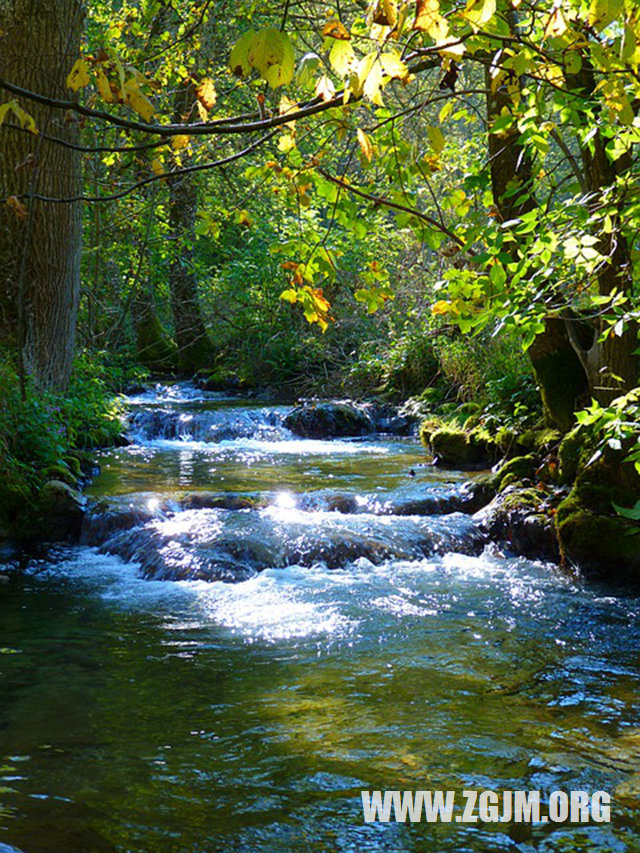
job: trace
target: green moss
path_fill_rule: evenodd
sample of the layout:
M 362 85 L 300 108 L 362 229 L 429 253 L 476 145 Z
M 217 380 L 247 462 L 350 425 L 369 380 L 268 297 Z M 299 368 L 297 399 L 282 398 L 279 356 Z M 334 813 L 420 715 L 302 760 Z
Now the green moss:
M 68 454 L 63 456 L 63 460 L 69 468 L 72 474 L 78 479 L 81 475 L 81 468 L 80 461 L 77 456 Z
M 430 449 L 440 464 L 449 467 L 476 467 L 484 465 L 489 466 L 495 458 L 496 450 L 495 444 L 487 431 L 479 427 L 468 433 L 459 428 L 448 426 L 435 431 L 430 438 Z
M 518 440 L 520 445 L 525 448 L 540 453 L 546 453 L 553 449 L 558 443 L 562 436 L 559 430 L 548 428 L 532 429 L 527 430 L 520 435 Z
M 137 324 L 136 331 L 136 342 L 138 357 L 143 365 L 153 372 L 170 372 L 176 369 L 178 365 L 178 350 L 175 344 L 169 337 L 155 315 L 150 315 L 143 321 Z
M 537 465 L 537 460 L 534 455 L 530 454 L 525 456 L 514 457 L 508 461 L 501 467 L 499 472 L 500 478 L 500 489 L 501 491 L 509 485 L 516 481 L 534 478 Z
M 586 509 L 579 499 L 573 494 L 559 505 L 556 515 L 556 527 L 562 554 L 565 559 L 582 568 L 611 576 L 618 575 L 622 572 L 631 574 L 637 578 L 640 571 L 640 525 L 620 518 L 592 512 Z
M 59 464 L 50 466 L 45 470 L 44 474 L 45 480 L 58 480 L 75 487 L 77 484 L 77 478 L 71 471 L 66 463 L 61 460 Z
M 558 450 L 559 468 L 559 482 L 564 485 L 568 485 L 574 481 L 577 475 L 579 466 L 587 444 L 587 436 L 584 429 L 578 426 L 565 435 L 560 444 Z
M 421 422 L 419 429 L 419 436 L 422 443 L 426 448 L 430 450 L 431 436 L 437 431 L 443 428 L 444 424 L 441 418 L 433 416 L 428 418 Z

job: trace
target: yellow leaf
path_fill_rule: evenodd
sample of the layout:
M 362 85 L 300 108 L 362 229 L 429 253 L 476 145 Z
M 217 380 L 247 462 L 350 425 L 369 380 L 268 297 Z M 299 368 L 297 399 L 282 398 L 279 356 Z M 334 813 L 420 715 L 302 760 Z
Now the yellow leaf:
M 370 138 L 362 129 L 358 128 L 357 131 L 357 137 L 363 156 L 367 162 L 371 162 L 373 155 L 373 146 Z
M 335 86 L 332 80 L 328 76 L 324 75 L 317 81 L 315 89 L 316 95 L 326 102 L 331 101 L 335 95 Z
M 297 295 L 297 291 L 292 288 L 284 291 L 280 294 L 280 299 L 286 301 L 290 302 L 291 304 L 295 304 L 298 298 Z
M 322 31 L 322 35 L 331 38 L 341 40 L 350 40 L 350 35 L 340 20 L 336 19 L 330 19 L 325 25 Z
M 211 79 L 205 77 L 199 84 L 196 89 L 196 96 L 198 100 L 206 110 L 210 110 L 215 104 L 217 99 L 217 95 L 214 83 Z
M 280 115 L 286 116 L 297 111 L 299 107 L 298 103 L 294 101 L 284 94 L 280 101 L 278 110 Z M 286 126 L 293 130 L 295 127 L 295 120 L 288 122 Z
M 601 31 L 618 18 L 622 24 L 624 16 L 623 0 L 591 0 L 588 15 L 588 21 L 589 25 L 595 28 L 597 32 Z
M 364 57 L 359 63 L 358 78 L 363 94 L 374 103 L 381 106 L 383 105 L 381 90 L 383 83 L 383 73 L 382 66 L 375 53 L 371 53 Z
M 295 146 L 295 139 L 292 133 L 284 133 L 280 138 L 278 142 L 278 148 L 281 152 L 286 153 L 292 150 Z
M 405 79 L 409 73 L 409 70 L 407 66 L 402 60 L 399 54 L 392 52 L 389 52 L 381 54 L 380 59 L 381 64 L 384 71 L 389 77 L 397 79 Z
M 26 208 L 19 200 L 16 196 L 12 195 L 7 198 L 6 201 L 7 206 L 14 211 L 15 215 L 22 221 L 26 220 L 28 213 Z
M 448 34 L 449 27 L 447 21 L 440 13 L 440 0 L 418 0 L 416 17 L 413 27 L 420 30 L 427 32 L 429 36 L 437 42 L 444 40 Z
M 378 25 L 385 26 L 394 27 L 397 21 L 398 15 L 397 3 L 396 0 L 378 0 L 374 7 L 373 22 Z
M 191 138 L 187 135 L 180 134 L 182 135 L 177 135 L 172 138 L 171 145 L 174 151 L 180 151 L 187 147 Z
M 449 302 L 442 300 L 435 302 L 431 309 L 432 316 L 441 316 L 449 313 L 451 309 L 451 305 Z
M 460 60 L 466 51 L 466 48 L 464 43 L 460 41 L 454 41 L 444 42 L 435 44 L 437 46 L 439 55 L 446 59 Z
M 496 0 L 468 0 L 467 5 L 462 13 L 462 15 L 469 23 L 474 31 L 478 31 L 483 26 L 493 17 L 496 11 Z
M 436 154 L 440 154 L 445 146 L 445 138 L 440 128 L 435 126 L 427 126 L 427 134 L 430 140 L 431 146 Z
M 342 78 L 353 71 L 357 64 L 357 59 L 350 41 L 340 40 L 335 40 L 329 55 L 329 59 L 332 66 L 336 73 Z
M 107 103 L 113 103 L 115 99 L 108 80 L 104 72 L 101 68 L 96 68 L 96 85 L 101 98 Z
M 253 224 L 253 220 L 247 211 L 245 209 L 236 211 L 234 218 L 236 223 L 244 226 L 245 227 L 249 227 Z
M 139 85 L 136 79 L 132 77 L 125 83 L 124 90 L 126 95 L 127 103 L 143 118 L 145 122 L 149 122 L 155 111 L 154 107 L 148 99 L 144 96 L 140 90 Z
M 560 7 L 555 7 L 549 16 L 544 31 L 544 38 L 553 37 L 560 37 L 567 31 L 568 25 Z
M 66 83 L 68 88 L 77 91 L 89 84 L 90 80 L 87 62 L 81 58 L 76 61 L 67 77 Z
M 197 109 L 201 122 L 206 122 L 208 118 L 208 114 L 206 110 L 200 101 L 196 102 Z

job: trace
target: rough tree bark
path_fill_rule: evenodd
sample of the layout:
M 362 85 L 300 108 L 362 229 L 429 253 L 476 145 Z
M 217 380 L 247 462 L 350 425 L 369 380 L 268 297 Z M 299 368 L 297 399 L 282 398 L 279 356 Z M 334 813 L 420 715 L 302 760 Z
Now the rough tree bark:
M 68 198 L 81 194 L 80 153 L 15 127 L 19 122 L 10 110 L 0 128 L 0 263 L 3 279 L 0 288 L 0 333 L 20 352 L 20 361 L 37 389 L 64 389 L 68 384 L 73 359 L 80 280 L 81 212 L 80 203 L 53 203 L 30 198 L 31 194 L 54 198 Z M 0 73 L 14 84 L 54 98 L 69 98 L 66 78 L 78 55 L 84 16 L 81 0 L 3 0 L 0 4 Z M 19 105 L 32 116 L 38 129 L 72 143 L 78 140 L 78 123 L 61 112 L 31 102 Z M 13 100 L 7 93 L 0 91 L 1 104 Z M 6 203 L 12 196 L 18 201 Z
M 587 380 L 581 361 L 572 345 L 568 329 L 562 319 L 550 317 L 545 320 L 545 330 L 534 339 L 528 353 L 540 391 L 547 425 L 567 431 L 573 422 L 577 401 L 587 388 Z M 521 131 L 514 126 L 499 134 L 488 133 L 488 146 L 493 200 L 502 220 L 511 221 L 536 208 L 537 204 L 533 191 L 533 177 L 531 161 L 519 139 Z M 506 82 L 494 87 L 489 67 L 486 68 L 487 116 L 489 125 L 501 115 L 503 108 L 513 106 Z
M 178 348 L 179 369 L 187 373 L 193 373 L 199 369 L 212 366 L 215 359 L 215 351 L 204 325 L 198 294 L 198 285 L 194 267 L 194 247 L 197 204 L 197 187 L 191 175 L 169 179 L 169 209 L 170 239 L 173 243 L 173 252 L 169 275 L 169 282 L 174 323 L 174 335 Z M 181 88 L 176 95 L 174 121 L 179 122 L 188 119 L 188 114 L 195 101 L 194 87 L 190 85 Z

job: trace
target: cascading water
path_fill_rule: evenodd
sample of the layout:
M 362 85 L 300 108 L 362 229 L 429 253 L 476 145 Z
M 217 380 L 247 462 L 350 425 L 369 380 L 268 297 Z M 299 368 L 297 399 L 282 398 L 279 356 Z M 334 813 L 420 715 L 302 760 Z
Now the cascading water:
M 416 439 L 380 434 L 321 440 L 298 438 L 283 425 L 287 409 L 241 403 L 182 384 L 155 389 L 130 401 L 131 446 L 100 454 L 101 474 L 92 485 L 83 546 L 58 549 L 0 583 L 0 840 L 27 853 L 205 851 L 498 851 L 636 850 L 640 815 L 639 598 L 619 591 L 584 585 L 552 566 L 506 556 L 483 538 L 467 511 L 471 506 L 462 473 L 438 471 L 428 466 Z M 470 789 L 608 790 L 614 795 L 611 824 L 364 824 L 360 790 Z

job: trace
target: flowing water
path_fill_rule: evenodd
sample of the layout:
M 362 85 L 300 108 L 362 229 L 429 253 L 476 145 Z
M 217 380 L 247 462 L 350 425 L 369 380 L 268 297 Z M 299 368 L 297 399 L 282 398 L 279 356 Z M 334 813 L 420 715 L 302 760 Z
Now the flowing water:
M 628 592 L 582 583 L 545 564 L 504 556 L 482 537 L 464 509 L 464 475 L 432 469 L 415 439 L 376 435 L 350 440 L 317 441 L 293 437 L 282 425 L 283 409 L 246 405 L 178 384 L 131 400 L 132 446 L 100 454 L 101 473 L 89 489 L 94 501 L 81 546 L 57 549 L 17 570 L 7 565 L 0 589 L 0 841 L 28 853 L 211 853 L 215 851 L 429 851 L 640 851 L 640 598 Z M 360 790 L 475 789 L 607 791 L 614 795 L 611 824 L 364 823 Z

